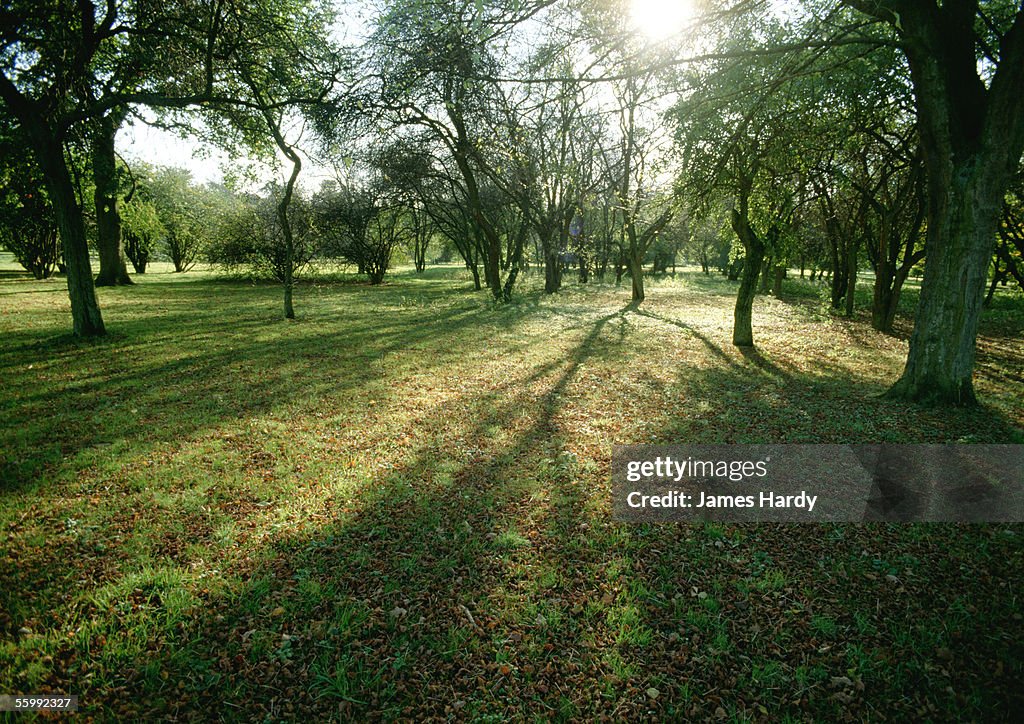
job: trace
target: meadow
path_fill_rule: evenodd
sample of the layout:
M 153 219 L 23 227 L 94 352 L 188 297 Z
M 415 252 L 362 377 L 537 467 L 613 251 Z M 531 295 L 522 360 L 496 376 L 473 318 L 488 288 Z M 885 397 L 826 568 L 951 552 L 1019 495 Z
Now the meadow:
M 817 285 L 789 278 L 780 299 L 759 295 L 754 307 L 755 354 L 730 345 L 734 284 L 692 270 L 650 281 L 647 302 L 631 306 L 628 285 L 570 285 L 547 297 L 533 274 L 512 304 L 496 305 L 457 266 L 398 271 L 377 288 L 342 274 L 307 280 L 296 291 L 297 321 L 282 320 L 279 287 L 199 271 L 175 275 L 159 264 L 132 286 L 97 290 L 110 334 L 93 342 L 72 339 L 64 280 L 34 281 L 7 264 L 0 275 L 0 692 L 75 693 L 87 719 L 274 721 L 297 719 L 615 720 L 652 718 L 741 720 L 1012 719 L 1024 709 L 1021 525 L 628 525 L 611 519 L 609 465 L 613 443 L 749 442 L 1024 442 L 1024 298 L 1001 292 L 982 319 L 976 385 L 983 407 L 953 410 L 894 403 L 879 397 L 901 372 L 911 321 L 901 317 L 894 337 L 872 331 L 864 305 L 852 320 L 830 312 Z

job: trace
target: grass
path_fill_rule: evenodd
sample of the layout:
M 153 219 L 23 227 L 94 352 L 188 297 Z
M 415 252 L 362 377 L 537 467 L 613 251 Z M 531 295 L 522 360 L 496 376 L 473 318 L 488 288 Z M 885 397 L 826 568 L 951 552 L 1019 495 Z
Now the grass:
M 783 300 L 759 297 L 754 311 L 758 356 L 744 357 L 729 344 L 733 285 L 692 272 L 650 283 L 648 301 L 634 310 L 625 289 L 592 284 L 546 298 L 529 276 L 515 304 L 495 306 L 455 267 L 396 274 L 379 289 L 340 279 L 303 284 L 295 297 L 299 320 L 283 321 L 278 287 L 219 279 L 204 271 L 175 276 L 158 266 L 131 288 L 98 290 L 110 335 L 90 343 L 71 340 L 63 281 L 36 282 L 6 271 L 0 283 L 0 495 L 0 691 L 78 693 L 83 712 L 98 719 L 221 718 L 226 720 L 451 718 L 481 720 L 632 718 L 1009 718 L 1023 706 L 1020 525 L 623 525 L 610 520 L 609 462 L 613 442 L 1021 442 L 1024 302 L 1006 294 L 982 320 L 977 387 L 986 407 L 952 412 L 887 402 L 876 397 L 898 376 L 906 351 L 906 319 L 893 337 L 872 332 L 863 313 L 849 321 L 827 311 L 816 286 L 788 279 Z

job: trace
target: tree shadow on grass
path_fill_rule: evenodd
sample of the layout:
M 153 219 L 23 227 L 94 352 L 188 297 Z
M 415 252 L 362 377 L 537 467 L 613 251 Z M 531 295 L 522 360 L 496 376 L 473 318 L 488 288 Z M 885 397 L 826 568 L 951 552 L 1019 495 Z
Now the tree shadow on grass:
M 22 269 L 9 269 L 5 270 L 0 270 L 0 281 L 37 281 L 29 271 Z
M 781 378 L 785 380 L 788 379 L 788 373 L 775 363 L 768 358 L 760 351 L 755 347 L 742 346 L 738 348 L 743 357 L 752 363 L 760 369 L 770 374 Z
M 407 452 L 385 453 L 371 472 L 331 477 L 320 507 L 305 507 L 303 489 L 264 512 L 250 508 L 237 514 L 237 529 L 262 526 L 270 531 L 209 563 L 185 552 L 158 562 L 182 570 L 193 604 L 182 617 L 169 613 L 178 587 L 152 575 L 111 582 L 105 608 L 86 597 L 74 613 L 83 624 L 79 638 L 56 651 L 54 683 L 80 692 L 91 711 L 131 718 L 206 718 L 212 712 L 224 719 L 491 717 L 563 716 L 567 718 L 712 717 L 720 705 L 727 714 L 757 716 L 758 692 L 798 689 L 819 708 L 785 704 L 794 715 L 831 718 L 845 711 L 831 696 L 830 679 L 864 663 L 811 629 L 810 615 L 794 620 L 793 599 L 824 609 L 847 639 L 864 607 L 828 607 L 837 585 L 800 546 L 829 561 L 821 536 L 726 528 L 711 530 L 613 524 L 608 519 L 606 453 L 575 455 L 565 417 L 566 401 L 586 366 L 631 359 L 630 306 L 587 323 L 572 339 L 535 341 L 544 357 L 451 396 L 406 427 L 385 432 L 389 440 L 410 439 Z M 846 442 L 906 428 L 907 418 L 881 418 L 884 406 L 857 398 L 861 377 L 829 384 L 807 371 L 785 383 L 710 347 L 711 369 L 680 368 L 673 383 L 649 380 L 659 402 L 652 432 L 625 442 L 798 441 L 806 435 Z M 239 412 L 248 415 L 285 404 L 300 382 L 312 382 L 310 401 L 338 386 L 345 395 L 377 379 L 373 361 L 416 344 L 435 354 L 426 372 L 440 368 L 450 351 L 467 355 L 485 332 L 514 321 L 515 310 L 499 309 L 481 319 L 445 309 L 421 323 L 400 318 L 387 342 L 359 336 L 364 320 L 326 335 L 336 344 L 318 345 L 300 328 L 295 340 L 275 349 L 251 339 L 248 362 L 266 362 L 268 394 Z M 207 349 L 201 367 L 158 362 L 156 379 L 172 385 L 205 374 L 235 376 L 237 370 L 212 371 L 229 356 L 226 350 Z M 335 348 L 346 341 L 360 348 L 362 377 L 346 382 L 323 371 L 352 358 Z M 870 534 L 844 544 L 842 564 L 856 575 L 873 570 L 860 551 L 873 549 Z M 325 365 L 309 378 L 270 374 L 296 359 Z M 824 679 L 802 684 L 795 671 L 805 663 L 822 668 Z M 87 548 L 61 549 L 70 570 L 91 555 Z M 133 640 L 132 615 L 152 617 L 142 641 Z M 933 418 L 913 417 L 923 435 L 940 434 Z M 211 544 L 212 530 L 185 530 L 194 544 Z M 211 426 L 231 419 L 219 404 L 205 421 Z M 866 717 L 881 700 L 851 704 Z M 75 653 L 90 665 L 70 671 L 69 653 Z M 66 579 L 36 602 L 55 601 Z M 753 645 L 746 639 L 755 623 L 764 632 Z M 954 434 L 972 422 L 965 417 L 943 433 Z M 388 400 L 387 379 L 373 393 Z M 936 554 L 935 542 L 913 553 Z M 179 415 L 186 409 L 179 400 L 170 406 Z M 696 410 L 695 398 L 713 403 Z M 857 590 L 859 577 L 841 592 Z
M 707 351 L 711 353 L 717 359 L 728 364 L 733 364 L 732 359 L 723 351 L 721 347 L 707 336 L 694 327 L 678 320 L 662 315 L 657 314 L 646 309 L 635 308 L 631 310 L 639 315 L 666 323 L 681 329 L 689 335 L 702 343 Z
M 249 580 L 203 601 L 206 614 L 169 638 L 174 653 L 127 667 L 129 688 L 146 691 L 155 717 L 171 706 L 160 673 L 185 684 L 172 698 L 187 710 L 202 711 L 224 698 L 238 706 L 228 718 L 290 716 L 289 711 L 347 719 L 409 716 L 522 717 L 543 712 L 568 711 L 572 717 L 641 716 L 656 711 L 668 717 L 713 717 L 718 706 L 736 715 L 752 714 L 763 701 L 765 668 L 792 682 L 797 665 L 815 665 L 825 671 L 849 669 L 849 659 L 835 659 L 815 627 L 872 611 L 852 581 L 835 600 L 835 583 L 816 563 L 823 557 L 839 566 L 863 566 L 861 551 L 878 537 L 873 531 L 844 533 L 843 544 L 826 545 L 820 531 L 767 527 L 625 526 L 607 522 L 602 474 L 566 452 L 566 435 L 559 422 L 563 397 L 580 368 L 616 339 L 607 326 L 630 311 L 629 307 L 599 319 L 571 353 L 538 366 L 482 394 L 469 394 L 419 424 L 421 445 L 409 460 L 359 485 L 358 494 L 338 496 L 335 519 L 308 532 L 276 537 L 238 578 Z M 687 384 L 742 394 L 745 411 L 724 404 L 705 424 L 704 429 L 748 429 L 755 419 L 759 441 L 800 439 L 777 384 L 736 363 L 709 370 L 681 372 Z M 853 705 L 869 712 L 885 705 L 885 696 L 935 699 L 937 688 L 861 671 L 875 689 Z M 852 705 L 832 698 L 825 686 L 798 703 L 768 695 L 771 711 L 838 717 Z M 830 431 L 808 421 L 825 439 L 877 434 L 857 426 L 864 414 L 847 408 Z M 778 606 L 791 606 L 793 596 L 824 613 L 778 625 Z M 692 413 L 684 401 L 663 410 L 666 438 L 673 418 Z M 910 655 L 880 633 L 870 641 L 880 649 Z M 464 440 L 466 455 L 453 459 L 447 438 Z M 809 398 L 828 391 L 808 375 Z M 998 695 L 979 704 L 982 713 L 1005 701 Z M 924 670 L 934 657 L 929 651 L 912 659 Z M 930 592 L 917 590 L 917 605 L 926 608 Z M 806 652 L 793 663 L 784 652 L 793 648 Z M 964 575 L 953 590 L 967 592 Z M 92 698 L 102 700 L 111 692 L 95 691 Z M 771 635 L 751 635 L 754 625 Z M 964 672 L 977 681 L 979 668 Z
M 228 717 L 288 716 L 284 704 L 322 716 L 360 717 L 444 714 L 433 707 L 452 690 L 472 692 L 477 676 L 493 679 L 494 688 L 466 704 L 466 715 L 497 712 L 537 696 L 557 707 L 561 697 L 553 686 L 546 697 L 530 685 L 542 666 L 561 668 L 555 628 L 546 632 L 529 593 L 516 590 L 530 566 L 543 564 L 557 571 L 561 564 L 535 552 L 538 530 L 529 524 L 536 508 L 545 508 L 553 487 L 572 484 L 573 467 L 555 419 L 562 395 L 607 325 L 620 312 L 601 318 L 567 358 L 558 356 L 481 394 L 467 393 L 417 424 L 419 445 L 413 454 L 334 498 L 332 522 L 277 537 L 248 564 L 240 564 L 231 588 L 204 600 L 203 613 L 182 631 L 166 632 L 165 655 L 126 661 L 123 674 L 131 688 L 142 687 L 151 710 L 134 713 L 160 715 L 174 705 L 165 695 L 162 673 L 184 684 L 173 695 L 186 710 L 228 700 L 238 707 Z M 88 692 L 96 706 L 114 712 L 120 704 L 114 690 Z M 578 529 L 571 504 L 557 495 L 559 526 Z M 523 681 L 507 675 L 500 660 L 523 660 Z M 548 612 L 553 621 L 570 602 L 564 599 Z
M 407 308 L 390 309 L 384 324 L 378 310 L 365 307 L 318 317 L 315 324 L 267 320 L 246 309 L 253 295 L 240 292 L 213 308 L 203 305 L 204 293 L 183 294 L 179 286 L 162 310 L 122 323 L 122 331 L 96 342 L 65 339 L 59 344 L 25 333 L 20 344 L 5 348 L 0 358 L 8 394 L 0 397 L 0 409 L 6 414 L 0 492 L 18 490 L 76 467 L 75 458 L 84 451 L 114 444 L 128 445 L 139 458 L 154 446 L 193 439 L 208 429 L 249 416 L 267 413 L 284 404 L 314 404 L 315 400 L 369 385 L 384 386 L 388 359 L 420 347 L 435 348 L 445 353 L 470 346 L 488 324 L 514 324 L 531 310 L 501 310 L 500 317 L 480 318 L 478 305 L 451 303 L 420 309 L 416 301 L 442 299 L 436 295 L 411 294 Z

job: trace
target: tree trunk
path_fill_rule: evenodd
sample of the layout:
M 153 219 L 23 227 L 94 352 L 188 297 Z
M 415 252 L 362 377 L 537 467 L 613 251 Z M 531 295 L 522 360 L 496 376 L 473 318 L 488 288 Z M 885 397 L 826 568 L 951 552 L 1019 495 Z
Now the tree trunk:
M 115 150 L 115 136 L 120 120 L 111 116 L 105 116 L 98 119 L 92 126 L 91 156 L 94 186 L 94 202 L 97 230 L 96 240 L 100 263 L 100 269 L 95 282 L 97 286 L 129 285 L 133 283 L 128 273 L 122 246 L 121 222 L 118 207 L 118 185 Z
M 883 327 L 879 330 L 887 333 L 891 332 L 898 309 L 901 296 L 902 288 L 909 275 L 912 265 L 908 264 L 897 270 L 889 297 L 884 319 Z
M 643 273 L 643 254 L 635 240 L 631 238 L 630 251 L 627 259 L 631 280 L 631 297 L 633 302 L 642 302 L 645 298 L 645 293 Z
M 292 169 L 277 207 L 278 220 L 281 226 L 285 249 L 284 269 L 281 280 L 284 288 L 284 315 L 286 319 L 294 319 L 293 297 L 294 275 L 296 270 L 294 236 L 288 212 L 302 164 L 301 159 L 294 149 L 285 139 L 281 131 L 280 118 L 276 118 L 264 103 L 260 110 L 279 149 L 292 164 Z M 257 88 L 251 78 L 247 78 L 254 95 L 259 99 Z
M 561 280 L 561 268 L 559 256 L 551 241 L 550 232 L 541 238 L 541 242 L 544 261 L 545 285 L 545 294 L 552 294 L 560 290 Z
M 780 298 L 782 294 L 782 283 L 785 277 L 786 271 L 786 266 L 781 264 L 774 267 L 774 273 L 772 289 L 772 293 L 775 298 Z
M 998 259 L 996 265 L 993 271 L 993 276 L 987 293 L 983 302 L 983 307 L 988 308 L 991 304 L 997 287 L 1000 283 L 1004 283 L 1009 273 L 1005 270 L 1000 270 L 998 266 Z
M 965 164 L 951 178 L 940 199 L 931 199 L 926 245 L 927 254 L 919 306 L 911 339 L 906 366 L 901 377 L 889 392 L 890 397 L 922 401 L 933 401 L 958 405 L 970 405 L 976 402 L 972 381 L 977 330 L 994 243 L 1001 198 L 978 186 L 977 158 L 974 163 Z
M 770 277 L 769 273 L 771 266 L 770 259 L 763 259 L 761 263 L 759 276 L 758 293 L 767 294 L 769 290 Z
M 124 252 L 131 262 L 136 274 L 144 274 L 148 263 L 149 251 L 149 239 L 128 231 L 123 230 L 122 237 L 124 241 Z
M 752 308 L 765 251 L 765 245 L 750 226 L 747 216 L 746 197 L 741 191 L 741 211 L 732 210 L 732 227 L 743 245 L 745 253 L 742 273 L 740 277 L 740 285 L 737 295 L 734 316 L 733 345 L 741 347 L 754 347 L 752 328 Z
M 509 258 L 509 271 L 502 292 L 502 300 L 506 302 L 510 302 L 512 298 L 512 292 L 519 273 L 520 273 L 522 263 L 523 251 L 529 231 L 528 225 L 524 222 L 520 227 L 519 232 L 515 237 Z
M 876 267 L 872 303 L 872 327 L 879 331 L 890 331 L 886 326 L 886 318 L 892 304 L 893 286 L 895 275 L 895 270 L 887 257 L 887 252 L 884 248 Z
M 70 300 L 74 335 L 82 337 L 102 336 L 106 332 L 96 297 L 83 218 L 75 197 L 74 189 L 62 147 L 45 128 L 41 119 L 36 119 L 26 129 L 36 153 L 36 157 L 45 176 L 62 243 L 65 269 Z
M 846 252 L 846 265 L 845 314 L 848 317 L 852 317 L 854 312 L 855 294 L 858 266 L 857 259 L 858 245 L 855 240 L 851 240 L 848 245 Z
M 500 271 L 501 267 L 501 245 L 499 235 L 488 225 L 484 230 L 487 253 L 485 259 L 485 274 L 488 285 L 495 300 L 501 300 L 503 296 Z M 478 223 L 485 224 L 481 212 L 478 217 Z
M 419 275 L 425 272 L 427 246 L 426 241 L 421 240 L 418 231 L 417 233 L 414 253 L 415 257 L 414 262 L 415 270 Z
M 750 262 L 743 265 L 734 313 L 733 345 L 743 347 L 753 347 L 754 343 L 752 331 L 752 308 L 756 293 L 757 284 L 761 268 L 761 262 L 764 251 L 763 245 L 759 241 L 749 245 L 744 245 L 746 257 Z
M 286 269 L 286 278 L 284 284 L 284 316 L 288 319 L 295 319 L 295 314 L 293 304 L 293 275 L 291 271 Z
M 1024 27 L 1024 12 L 1016 7 L 1011 26 L 999 39 L 998 60 L 987 69 L 988 83 L 980 78 L 977 54 L 977 2 L 901 2 L 896 13 L 889 4 L 856 1 L 854 5 L 894 26 L 910 67 L 927 178 L 928 202 L 925 267 L 919 304 L 904 373 L 888 393 L 893 398 L 963 405 L 976 403 L 972 379 L 978 325 L 1003 197 L 1024 149 Z
M 842 270 L 845 269 L 845 259 L 840 259 L 840 247 L 841 241 L 835 233 L 831 234 L 830 243 L 831 265 L 829 270 L 831 285 L 831 307 L 836 310 L 840 309 L 841 304 L 846 283 Z

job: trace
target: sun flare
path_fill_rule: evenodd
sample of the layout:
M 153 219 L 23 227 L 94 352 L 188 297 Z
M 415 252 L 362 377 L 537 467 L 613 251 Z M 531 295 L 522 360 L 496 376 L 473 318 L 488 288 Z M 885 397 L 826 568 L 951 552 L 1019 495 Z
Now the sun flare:
M 653 41 L 660 41 L 665 40 L 683 30 L 690 20 L 692 13 L 692 8 L 690 0 L 631 0 L 630 9 L 631 21 L 634 29 Z

